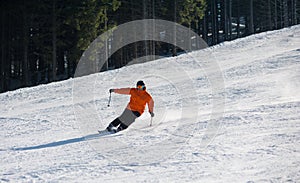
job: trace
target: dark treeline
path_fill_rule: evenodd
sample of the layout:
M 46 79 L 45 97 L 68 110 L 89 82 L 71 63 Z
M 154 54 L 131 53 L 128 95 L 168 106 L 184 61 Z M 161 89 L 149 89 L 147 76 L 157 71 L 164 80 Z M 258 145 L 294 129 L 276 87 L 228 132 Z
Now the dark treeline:
M 300 3 L 296 0 L 9 0 L 1 0 L 0 31 L 1 41 L 0 56 L 1 60 L 0 67 L 0 92 L 61 80 L 73 77 L 77 64 L 83 52 L 94 39 L 105 31 L 123 23 L 143 19 L 163 19 L 178 23 L 190 28 L 204 39 L 210 45 L 214 45 L 224 41 L 231 40 L 255 33 L 282 28 L 300 23 Z M 176 56 L 181 50 L 175 48 L 171 45 L 159 42 L 144 41 L 128 45 L 114 53 L 108 60 L 104 67 L 100 71 L 122 67 L 132 60 L 149 55 Z M 109 41 L 107 47 L 109 52 Z

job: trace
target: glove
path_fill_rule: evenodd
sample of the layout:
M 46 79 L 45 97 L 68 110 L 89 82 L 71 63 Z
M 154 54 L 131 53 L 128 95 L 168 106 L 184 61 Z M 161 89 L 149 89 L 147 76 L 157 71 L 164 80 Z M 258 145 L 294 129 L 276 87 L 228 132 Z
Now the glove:
M 149 111 L 149 112 L 152 118 L 153 116 L 154 118 L 154 113 Z
M 111 93 L 114 92 L 114 89 L 109 89 L 110 94 Z

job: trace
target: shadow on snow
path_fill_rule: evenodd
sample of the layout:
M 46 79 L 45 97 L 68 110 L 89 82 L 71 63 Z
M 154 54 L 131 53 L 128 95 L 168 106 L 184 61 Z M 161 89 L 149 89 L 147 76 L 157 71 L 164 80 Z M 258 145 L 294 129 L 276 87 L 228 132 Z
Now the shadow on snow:
M 112 134 L 102 134 L 96 133 L 98 134 L 92 134 L 77 138 L 74 138 L 60 141 L 54 142 L 49 143 L 40 145 L 27 147 L 13 148 L 10 150 L 19 151 L 34 150 L 47 148 L 61 146 L 69 144 L 75 143 L 97 139 L 97 138 L 107 136 Z M 122 134 L 117 134 L 119 135 L 114 135 L 115 138 L 115 136 L 119 136 Z

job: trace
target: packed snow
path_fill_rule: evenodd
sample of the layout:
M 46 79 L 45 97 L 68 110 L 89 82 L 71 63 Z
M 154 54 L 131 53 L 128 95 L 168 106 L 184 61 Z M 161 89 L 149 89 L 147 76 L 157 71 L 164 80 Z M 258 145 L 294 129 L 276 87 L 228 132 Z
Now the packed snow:
M 119 69 L 35 87 L 21 89 L 0 94 L 0 131 L 0 168 L 0 182 L 249 182 L 298 182 L 300 178 L 300 25 L 280 30 L 262 33 L 175 57 L 161 59 L 141 64 L 130 65 Z M 133 87 L 138 80 L 144 80 L 155 102 L 153 124 L 150 128 L 150 116 L 146 109 L 144 114 L 128 129 L 119 133 L 100 136 L 96 131 L 104 128 L 123 111 L 129 100 L 129 96 L 112 94 L 111 106 L 107 107 L 110 88 Z M 221 75 L 221 79 L 214 76 Z

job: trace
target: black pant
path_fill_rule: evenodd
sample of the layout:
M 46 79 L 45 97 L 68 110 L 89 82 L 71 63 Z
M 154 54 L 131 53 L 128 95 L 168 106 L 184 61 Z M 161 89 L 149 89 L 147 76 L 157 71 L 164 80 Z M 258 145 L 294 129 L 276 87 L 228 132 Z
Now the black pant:
M 118 127 L 118 131 L 123 130 L 127 128 L 128 128 L 128 126 L 132 124 L 135 120 L 137 118 L 141 115 L 138 111 L 132 111 L 126 108 L 122 114 L 117 118 L 113 121 L 111 122 L 109 126 Z

